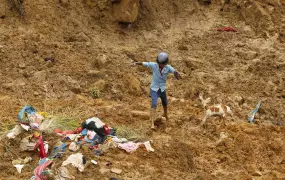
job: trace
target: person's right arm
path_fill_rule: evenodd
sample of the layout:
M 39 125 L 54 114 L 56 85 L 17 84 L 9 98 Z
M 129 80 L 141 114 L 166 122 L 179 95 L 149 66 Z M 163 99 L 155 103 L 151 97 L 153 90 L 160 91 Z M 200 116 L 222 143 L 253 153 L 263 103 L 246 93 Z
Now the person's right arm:
M 143 65 L 143 62 L 134 62 L 133 65 Z
M 142 65 L 147 67 L 152 68 L 154 67 L 155 63 L 151 62 L 135 62 L 131 65 Z

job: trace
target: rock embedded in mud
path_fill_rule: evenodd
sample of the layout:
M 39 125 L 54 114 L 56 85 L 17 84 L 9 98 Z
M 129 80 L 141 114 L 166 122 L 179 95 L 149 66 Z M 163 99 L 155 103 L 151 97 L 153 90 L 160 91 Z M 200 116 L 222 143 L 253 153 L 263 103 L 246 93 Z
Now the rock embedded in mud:
M 139 0 L 121 0 L 118 2 L 113 2 L 113 14 L 117 21 L 127 23 L 132 23 L 136 21 L 137 19 L 139 7 Z
M 238 95 L 236 96 L 234 96 L 234 100 L 237 104 L 238 102 L 238 105 L 242 105 L 245 101 L 243 97 Z
M 280 1 L 282 0 L 267 0 L 268 4 L 275 6 L 277 6 L 281 5 Z
M 90 76 L 95 77 L 102 77 L 103 75 L 104 74 L 100 71 L 96 70 L 89 70 L 87 74 Z
M 262 174 L 257 168 L 255 164 L 250 164 L 246 166 L 248 173 L 253 176 L 262 176 Z
M 80 32 L 76 37 L 77 41 L 82 42 L 89 42 L 90 40 L 90 39 L 84 32 Z
M 46 73 L 43 69 L 43 71 L 39 71 L 34 73 L 32 78 L 33 78 L 34 81 L 40 83 L 44 83 L 46 80 Z
M 122 170 L 117 168 L 112 168 L 111 171 L 112 172 L 116 174 L 121 174 Z
M 27 66 L 23 63 L 19 63 L 19 65 L 18 65 L 20 69 L 23 69 Z
M 238 51 L 237 50 L 236 55 L 240 57 L 238 58 L 246 59 L 247 60 L 251 60 L 257 57 L 258 55 L 258 53 L 254 51 Z
M 12 90 L 12 88 L 14 85 L 14 83 L 6 83 L 2 84 L 2 87 L 8 90 Z
M 99 54 L 96 58 L 93 63 L 93 66 L 99 68 L 104 68 L 104 67 L 106 64 L 108 60 L 108 59 L 107 55 L 103 54 Z
M 134 111 L 136 110 L 132 111 L 131 112 L 132 117 L 140 118 L 141 119 L 146 119 L 144 120 L 149 119 L 149 112 L 141 111 Z

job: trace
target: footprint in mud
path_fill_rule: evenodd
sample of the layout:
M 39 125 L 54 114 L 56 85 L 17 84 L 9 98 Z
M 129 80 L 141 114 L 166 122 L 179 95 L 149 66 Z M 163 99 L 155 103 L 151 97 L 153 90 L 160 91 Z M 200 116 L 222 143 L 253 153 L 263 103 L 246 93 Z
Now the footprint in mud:
M 157 118 L 154 122 L 154 124 L 157 130 L 164 130 L 166 127 L 166 118 L 164 117 L 161 117 Z

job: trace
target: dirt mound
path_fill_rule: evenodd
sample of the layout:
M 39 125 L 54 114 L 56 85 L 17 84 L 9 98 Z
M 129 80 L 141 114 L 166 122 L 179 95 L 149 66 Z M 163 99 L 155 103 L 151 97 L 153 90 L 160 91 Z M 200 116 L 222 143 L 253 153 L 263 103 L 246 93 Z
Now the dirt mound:
M 24 18 L 19 17 L 18 12 L 10 6 L 6 0 L 0 0 L 0 95 L 0 108 L 1 130 L 11 129 L 16 123 L 16 116 L 21 107 L 29 103 L 37 109 L 51 113 L 79 114 L 78 121 L 97 115 L 110 125 L 127 125 L 137 130 L 148 139 L 153 139 L 155 153 L 147 153 L 139 148 L 134 154 L 126 154 L 119 150 L 112 150 L 100 159 L 100 167 L 89 166 L 83 173 L 74 173 L 77 179 L 92 179 L 96 177 L 107 179 L 114 176 L 104 164 L 108 161 L 113 163 L 112 167 L 120 168 L 124 171 L 115 177 L 122 179 L 284 179 L 284 143 L 282 138 L 285 134 L 284 123 L 285 111 L 283 110 L 285 93 L 284 64 L 285 51 L 284 40 L 284 1 L 263 1 L 232 1 L 221 10 L 222 4 L 219 0 L 207 5 L 194 1 L 150 0 L 140 1 L 137 21 L 132 24 L 122 24 L 117 22 L 113 12 L 112 2 L 106 0 L 62 1 L 24 1 Z M 131 62 L 154 61 L 159 51 L 167 51 L 170 56 L 170 64 L 182 74 L 183 80 L 177 81 L 171 75 L 167 82 L 170 118 L 169 122 L 163 122 L 157 131 L 149 131 L 149 87 L 151 80 L 151 72 L 143 67 L 130 67 Z M 204 111 L 196 95 L 202 90 L 206 97 L 212 97 L 212 104 L 224 103 L 230 106 L 234 113 L 233 119 L 227 117 L 225 126 L 219 118 L 210 118 L 203 129 L 197 127 L 203 116 Z M 30 178 L 36 161 L 30 166 L 24 167 L 22 174 L 16 173 L 11 161 L 16 158 L 18 140 L 9 142 L 10 151 L 6 146 L 0 146 L 0 155 L 5 162 L 0 163 L 1 168 L 7 170 L 0 173 L 1 179 Z M 262 105 L 255 119 L 256 124 L 252 125 L 247 123 L 247 115 L 256 105 L 262 99 Z M 230 26 L 234 27 L 238 32 L 221 32 L 216 29 Z M 94 159 L 94 154 L 86 152 L 87 160 Z M 227 138 L 220 139 L 221 133 L 227 134 Z M 52 136 L 47 136 L 47 140 L 54 142 Z

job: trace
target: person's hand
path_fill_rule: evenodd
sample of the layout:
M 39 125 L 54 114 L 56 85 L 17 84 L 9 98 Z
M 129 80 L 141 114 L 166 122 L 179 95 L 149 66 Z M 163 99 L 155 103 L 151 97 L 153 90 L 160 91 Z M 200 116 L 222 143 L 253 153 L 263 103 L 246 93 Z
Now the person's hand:
M 131 66 L 142 65 L 144 64 L 141 62 L 133 62 L 132 61 Z
M 176 71 L 175 70 L 174 75 L 177 80 L 182 79 L 181 75 Z
M 137 63 L 136 62 L 132 62 L 130 65 L 131 67 L 132 65 L 132 67 L 137 65 Z

